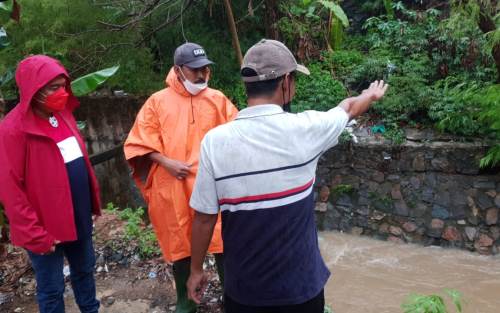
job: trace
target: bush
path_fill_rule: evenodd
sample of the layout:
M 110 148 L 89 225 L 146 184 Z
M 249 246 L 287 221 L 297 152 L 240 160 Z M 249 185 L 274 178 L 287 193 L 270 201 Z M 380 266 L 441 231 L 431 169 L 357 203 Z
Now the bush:
M 336 106 L 347 96 L 347 92 L 342 83 L 334 79 L 330 73 L 322 68 L 323 65 L 318 63 L 312 63 L 308 67 L 312 74 L 308 76 L 297 74 L 296 91 L 296 95 L 292 104 L 292 112 L 299 112 L 307 110 L 313 110 L 326 111 Z

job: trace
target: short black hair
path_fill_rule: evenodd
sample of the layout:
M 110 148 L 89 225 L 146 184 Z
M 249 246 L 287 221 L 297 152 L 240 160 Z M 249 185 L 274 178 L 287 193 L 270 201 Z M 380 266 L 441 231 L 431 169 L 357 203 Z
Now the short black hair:
M 272 96 L 275 91 L 277 90 L 279 83 L 283 80 L 284 76 L 279 77 L 274 79 L 262 81 L 252 82 L 244 82 L 247 96 L 249 98 L 263 97 L 267 97 Z M 246 77 L 257 76 L 257 73 L 253 69 L 247 68 L 243 68 L 241 71 L 241 76 Z

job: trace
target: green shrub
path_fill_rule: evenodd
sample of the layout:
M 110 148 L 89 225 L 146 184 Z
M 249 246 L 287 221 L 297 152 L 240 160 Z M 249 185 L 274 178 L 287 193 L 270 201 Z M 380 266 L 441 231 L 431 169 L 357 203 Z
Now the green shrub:
M 358 66 L 363 62 L 365 58 L 360 51 L 350 50 L 341 50 L 337 51 L 325 51 L 322 55 L 323 63 L 327 69 L 332 71 L 337 80 L 345 81 L 354 70 Z
M 108 203 L 106 209 L 109 212 L 117 214 L 120 219 L 126 222 L 125 225 L 125 239 L 131 241 L 135 241 L 137 245 L 137 252 L 141 258 L 148 258 L 159 255 L 160 251 L 155 233 L 150 224 L 146 225 L 144 221 L 145 215 L 145 210 L 140 207 L 135 209 L 127 208 L 121 210 L 113 205 L 113 203 Z
M 485 129 L 479 121 L 479 115 L 481 111 L 482 94 L 480 94 L 481 86 L 476 83 L 463 81 L 458 77 L 449 77 L 447 79 L 437 82 L 435 86 L 435 90 L 437 95 L 429 110 L 429 115 L 436 123 L 437 128 L 442 131 L 460 135 L 469 136 L 479 135 L 484 133 Z
M 326 111 L 336 106 L 347 96 L 347 92 L 342 83 L 334 79 L 330 73 L 322 68 L 322 65 L 318 63 L 314 63 L 307 66 L 311 72 L 311 76 L 307 76 L 299 74 L 296 77 L 297 81 L 296 86 L 296 96 L 292 104 L 292 112 L 299 112 L 307 110 L 313 110 Z
M 485 167 L 498 165 L 500 162 L 500 144 L 498 143 L 500 140 L 500 84 L 497 84 L 483 89 L 480 92 L 482 103 L 482 111 L 480 114 L 480 122 L 484 123 L 488 127 L 489 131 L 496 140 L 497 144 L 489 150 L 486 156 L 480 162 L 481 167 Z

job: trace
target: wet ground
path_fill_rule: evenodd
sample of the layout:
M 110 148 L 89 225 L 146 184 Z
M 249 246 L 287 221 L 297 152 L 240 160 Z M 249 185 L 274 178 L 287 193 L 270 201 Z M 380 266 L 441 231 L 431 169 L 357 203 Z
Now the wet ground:
M 445 295 L 444 289 L 455 289 L 462 293 L 465 303 L 464 312 L 483 313 L 500 313 L 500 256 L 482 256 L 465 251 L 393 243 L 333 232 L 322 232 L 320 236 L 320 244 L 325 261 L 333 273 L 325 289 L 326 303 L 330 304 L 335 313 L 390 313 L 402 312 L 401 305 L 410 293 Z M 126 251 L 133 251 L 133 247 L 121 239 L 122 223 L 113 215 L 107 214 L 97 222 L 96 251 L 101 264 L 96 267 L 96 280 L 98 295 L 102 305 L 100 312 L 107 313 L 154 313 L 173 312 L 175 308 L 175 284 L 173 280 L 171 266 L 158 257 L 147 260 L 140 260 Z M 14 292 L 0 292 L 0 312 L 33 313 L 38 312 L 35 297 L 35 284 L 32 273 L 29 269 L 16 280 Z M 213 259 L 209 259 L 206 265 L 212 274 L 211 285 L 199 313 L 210 313 L 221 312 L 220 286 L 214 267 Z M 72 313 L 79 312 L 75 304 L 71 288 L 68 281 L 65 296 L 67 312 Z M 11 251 L 10 256 L 17 256 L 13 264 L 22 269 L 22 251 L 16 254 Z M 114 242 L 114 251 L 108 248 L 110 242 Z M 115 253 L 122 255 L 113 261 Z

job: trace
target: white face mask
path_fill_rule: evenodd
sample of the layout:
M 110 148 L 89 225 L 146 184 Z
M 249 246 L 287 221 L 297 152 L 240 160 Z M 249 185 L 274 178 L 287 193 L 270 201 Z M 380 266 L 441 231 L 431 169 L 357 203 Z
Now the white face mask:
M 185 88 L 190 94 L 194 96 L 198 94 L 202 91 L 208 87 L 208 86 L 207 82 L 201 83 L 193 83 L 187 79 L 181 69 L 179 67 L 180 73 L 181 73 L 184 80 L 182 82 Z

